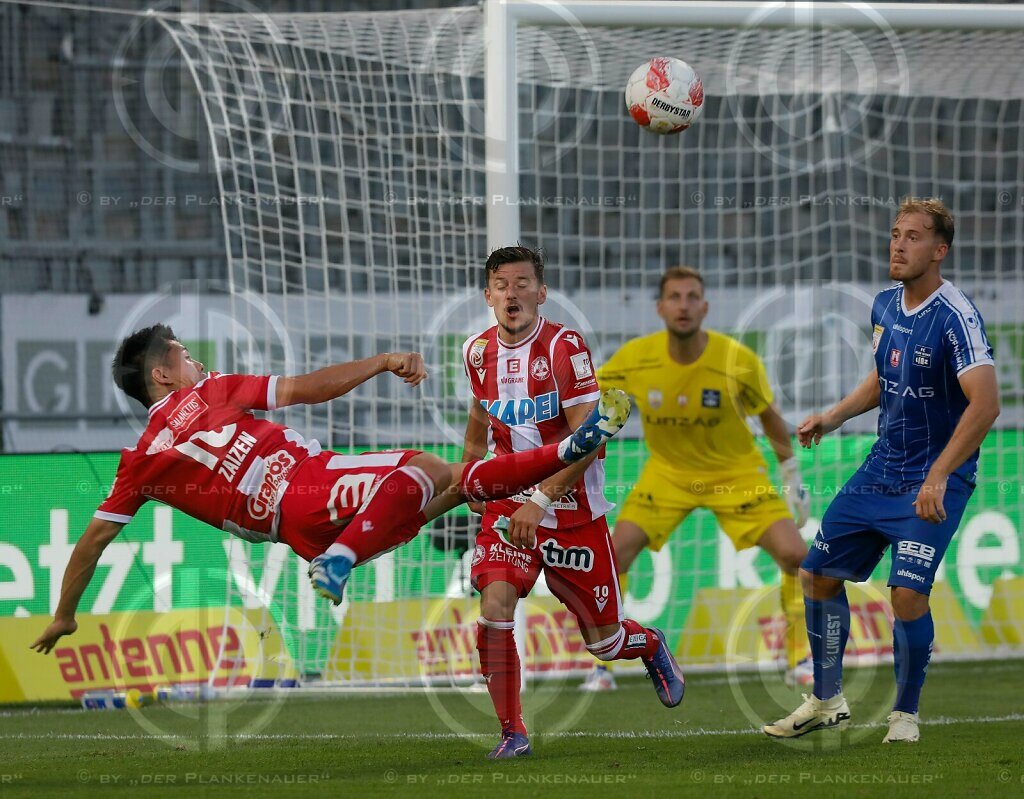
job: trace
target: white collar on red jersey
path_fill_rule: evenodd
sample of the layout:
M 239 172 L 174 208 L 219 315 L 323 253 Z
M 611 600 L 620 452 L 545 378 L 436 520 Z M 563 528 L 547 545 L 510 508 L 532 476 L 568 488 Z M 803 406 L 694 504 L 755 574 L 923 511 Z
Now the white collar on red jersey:
M 500 335 L 496 333 L 496 338 L 500 346 L 509 349 L 517 349 L 534 341 L 538 336 L 547 321 L 542 317 L 538 316 L 538 322 L 533 332 L 526 338 L 515 344 L 507 344 L 501 340 Z

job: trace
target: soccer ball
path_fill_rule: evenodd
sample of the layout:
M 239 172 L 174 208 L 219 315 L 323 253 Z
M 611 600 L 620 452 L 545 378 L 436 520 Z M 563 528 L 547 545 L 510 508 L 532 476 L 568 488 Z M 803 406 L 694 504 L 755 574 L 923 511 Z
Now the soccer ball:
M 656 57 L 636 69 L 629 78 L 625 92 L 625 102 L 630 114 L 639 125 L 659 134 L 677 133 L 685 130 L 699 118 L 703 110 L 704 94 L 702 79 L 691 67 L 682 60 L 666 57 Z

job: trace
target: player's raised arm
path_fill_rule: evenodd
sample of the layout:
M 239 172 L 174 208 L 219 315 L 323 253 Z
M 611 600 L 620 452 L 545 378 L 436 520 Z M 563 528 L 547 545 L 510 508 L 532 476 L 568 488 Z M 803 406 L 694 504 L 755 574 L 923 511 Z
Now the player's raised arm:
M 420 353 L 407 352 L 402 353 L 386 353 L 359 360 L 329 366 L 300 376 L 280 378 L 277 382 L 276 396 L 278 408 L 300 404 L 318 404 L 343 396 L 376 375 L 389 372 L 403 378 L 406 383 L 416 386 L 428 376 Z
M 855 389 L 831 408 L 821 413 L 809 415 L 797 428 L 797 436 L 801 445 L 806 448 L 819 443 L 824 435 L 837 429 L 848 420 L 879 406 L 879 387 L 877 370 L 873 369 Z
M 64 574 L 59 601 L 54 616 L 54 620 L 31 646 L 35 651 L 45 654 L 49 653 L 62 636 L 74 633 L 78 627 L 75 617 L 79 602 L 95 571 L 96 566 L 106 547 L 119 533 L 124 524 L 94 517 L 75 546 Z

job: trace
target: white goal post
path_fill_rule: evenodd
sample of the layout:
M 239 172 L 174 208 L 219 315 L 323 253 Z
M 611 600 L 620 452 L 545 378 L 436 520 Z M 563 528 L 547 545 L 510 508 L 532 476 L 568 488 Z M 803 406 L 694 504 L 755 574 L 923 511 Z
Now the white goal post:
M 425 353 L 432 377 L 416 396 L 380 380 L 326 407 L 287 411 L 277 417 L 339 452 L 407 446 L 458 458 L 468 394 L 459 362 L 459 344 L 486 319 L 479 277 L 488 248 L 516 241 L 545 247 L 550 265 L 548 315 L 582 330 L 599 363 L 628 338 L 657 329 L 652 296 L 663 268 L 683 261 L 703 269 L 711 303 L 710 326 L 737 335 L 765 359 L 779 405 L 789 421 L 839 398 L 870 366 L 869 302 L 885 281 L 885 249 L 892 212 L 904 194 L 943 196 L 958 220 L 948 277 L 975 294 L 997 349 L 1005 412 L 983 451 L 979 487 L 946 562 L 935 596 L 939 657 L 984 657 L 1021 648 L 1004 608 L 1023 572 L 1020 487 L 1024 481 L 1024 330 L 1018 315 L 1024 301 L 1024 17 L 1013 6 L 832 3 L 596 2 L 488 2 L 481 7 L 378 13 L 153 15 L 179 46 L 200 93 L 219 181 L 232 289 L 237 298 L 255 294 L 274 314 L 254 319 L 239 301 L 239 322 L 264 346 L 243 365 L 270 372 L 294 372 L 384 349 L 415 348 Z M 456 513 L 447 524 L 359 571 L 338 614 L 315 602 L 292 553 L 234 541 L 230 562 L 249 580 L 228 579 L 229 602 L 265 607 L 303 679 L 338 686 L 450 684 L 473 678 L 475 610 L 466 579 L 474 548 L 466 546 L 473 519 Z M 633 572 L 626 612 L 667 629 L 686 668 L 756 665 L 778 657 L 777 568 L 755 550 L 736 553 L 707 513 L 697 512 L 658 553 L 642 553 Z M 663 53 L 683 58 L 703 75 L 707 96 L 703 119 L 680 136 L 657 137 L 632 123 L 621 99 L 626 77 L 639 63 Z M 564 612 L 544 595 L 526 612 L 525 669 L 537 676 L 580 671 L 591 663 Z M 814 496 L 809 536 L 828 502 L 870 445 L 874 420 L 862 419 L 802 460 Z M 886 651 L 886 605 L 874 582 L 856 600 L 853 655 L 870 661 Z M 608 498 L 621 505 L 646 456 L 637 424 L 608 452 Z

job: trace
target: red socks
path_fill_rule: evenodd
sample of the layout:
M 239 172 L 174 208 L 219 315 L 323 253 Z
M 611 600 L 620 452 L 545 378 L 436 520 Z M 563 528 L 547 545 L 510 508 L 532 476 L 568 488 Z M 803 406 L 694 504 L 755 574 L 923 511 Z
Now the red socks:
M 467 464 L 461 477 L 460 490 L 468 500 L 477 501 L 509 497 L 534 486 L 546 478 L 562 470 L 566 465 L 558 456 L 559 444 L 552 444 L 529 450 L 500 456 L 486 461 L 480 460 Z
M 414 466 L 403 466 L 385 476 L 376 487 L 372 495 L 362 508 L 349 522 L 334 544 L 327 550 L 328 554 L 346 556 L 355 563 L 362 563 L 410 541 L 427 522 L 422 510 L 435 493 L 433 483 L 424 471 Z
M 489 693 L 503 731 L 511 731 L 527 734 L 523 720 L 520 696 L 520 663 L 513 635 L 514 620 L 490 620 L 480 617 L 478 621 L 478 636 L 477 645 L 479 653 L 482 673 L 487 683 Z
M 601 641 L 587 645 L 587 649 L 599 660 L 608 661 L 623 659 L 652 658 L 660 644 L 655 632 L 630 619 L 624 619 L 617 633 Z

